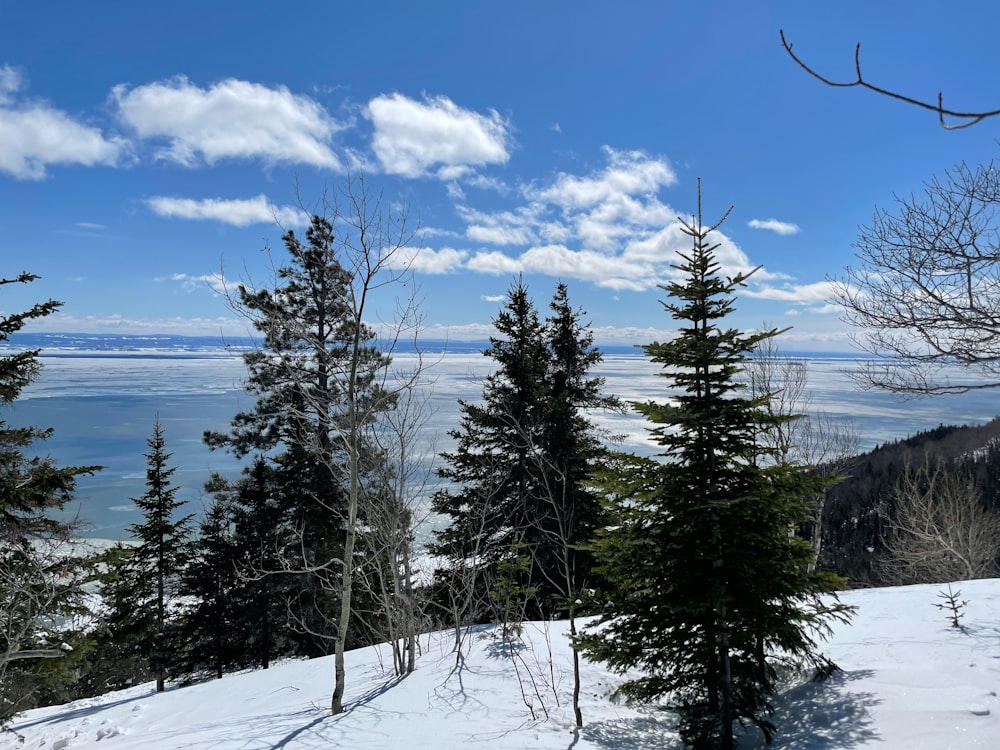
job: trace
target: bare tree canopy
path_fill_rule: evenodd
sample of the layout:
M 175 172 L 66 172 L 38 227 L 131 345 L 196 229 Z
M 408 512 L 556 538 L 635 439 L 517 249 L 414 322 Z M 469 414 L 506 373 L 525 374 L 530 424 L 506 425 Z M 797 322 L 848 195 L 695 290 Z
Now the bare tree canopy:
M 895 514 L 886 519 L 889 531 L 886 538 L 886 550 L 879 566 L 884 581 L 891 586 L 918 583 L 938 583 L 995 576 L 998 572 L 997 551 L 1000 546 L 1000 514 L 984 506 L 981 492 L 972 481 L 925 457 L 923 462 L 914 466 L 908 460 L 904 466 L 904 472 L 894 488 Z
M 786 37 L 783 29 L 779 31 L 783 47 L 790 57 L 809 74 L 828 86 L 839 88 L 847 88 L 858 87 L 937 113 L 941 127 L 947 130 L 956 130 L 970 127 L 988 118 L 1000 115 L 1000 109 L 985 111 L 962 111 L 945 108 L 943 104 L 943 92 L 938 92 L 937 103 L 908 96 L 873 84 L 863 77 L 860 59 L 860 41 L 855 48 L 855 63 L 856 79 L 852 81 L 835 81 L 819 73 L 793 52 L 793 45 Z M 945 118 L 951 118 L 957 122 L 948 123 Z
M 857 377 L 865 385 L 900 393 L 925 395 L 963 392 L 1000 386 L 1000 168 L 992 162 L 974 169 L 962 164 L 927 183 L 923 196 L 897 197 L 895 211 L 877 210 L 870 224 L 861 228 L 856 247 L 859 266 L 845 268 L 845 278 L 836 281 L 833 301 L 845 309 L 844 319 L 860 331 L 853 338 L 862 349 L 887 360 L 871 363 Z M 956 365 L 966 368 L 958 380 Z

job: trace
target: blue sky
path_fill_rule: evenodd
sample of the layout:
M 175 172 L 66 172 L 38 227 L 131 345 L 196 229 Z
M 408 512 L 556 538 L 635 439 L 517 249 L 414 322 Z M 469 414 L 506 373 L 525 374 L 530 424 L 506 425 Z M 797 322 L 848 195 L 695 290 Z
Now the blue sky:
M 737 326 L 792 325 L 780 344 L 789 350 L 846 350 L 848 330 L 828 303 L 828 280 L 852 262 L 857 230 L 878 207 L 922 189 L 923 181 L 963 160 L 975 164 L 994 158 L 1000 119 L 959 131 L 942 131 L 934 115 L 863 91 L 826 88 L 797 68 L 779 45 L 782 27 L 800 55 L 831 78 L 852 78 L 854 44 L 861 41 L 865 77 L 882 85 L 962 109 L 996 109 L 1000 7 L 990 2 L 722 2 L 443 2 L 318 2 L 24 3 L 0 0 L 0 276 L 28 270 L 43 278 L 24 289 L 5 288 L 0 309 L 11 311 L 46 296 L 64 301 L 63 309 L 31 330 L 212 335 L 244 330 L 217 293 L 220 268 L 229 279 L 266 274 L 263 245 L 282 246 L 273 215 L 296 226 L 296 189 L 308 205 L 342 183 L 349 169 L 408 212 L 417 234 L 415 263 L 428 337 L 482 339 L 512 278 L 520 272 L 543 309 L 561 279 L 603 343 L 645 343 L 675 328 L 658 301 L 680 248 L 675 218 L 695 211 L 697 178 L 702 178 L 705 217 L 710 223 L 733 204 L 720 253 L 727 272 L 763 265 L 738 300 Z

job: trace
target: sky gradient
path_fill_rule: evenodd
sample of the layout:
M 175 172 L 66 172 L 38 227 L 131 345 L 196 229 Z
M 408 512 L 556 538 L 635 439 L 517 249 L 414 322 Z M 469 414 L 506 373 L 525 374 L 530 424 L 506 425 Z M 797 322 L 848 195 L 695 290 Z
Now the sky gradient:
M 866 78 L 885 87 L 961 109 L 1000 108 L 992 73 L 1000 68 L 1000 7 L 988 2 L 828 3 L 774 2 L 419 2 L 22 3 L 0 0 L 0 277 L 27 270 L 43 278 L 23 289 L 3 288 L 0 310 L 10 312 L 50 296 L 66 303 L 59 313 L 32 325 L 30 330 L 205 335 L 245 333 L 219 293 L 220 279 L 267 278 L 266 246 L 280 251 L 281 228 L 302 228 L 305 208 L 359 174 L 416 228 L 413 261 L 428 338 L 483 339 L 507 287 L 520 272 L 543 310 L 559 280 L 567 282 L 572 303 L 584 309 L 600 343 L 646 343 L 676 328 L 658 301 L 688 240 L 677 231 L 677 216 L 692 216 L 700 177 L 706 224 L 734 208 L 723 228 L 719 256 L 727 274 L 761 266 L 738 297 L 735 326 L 793 326 L 779 344 L 788 350 L 849 351 L 849 331 L 829 302 L 829 283 L 851 262 L 859 225 L 957 163 L 979 164 L 994 158 L 1000 118 L 958 132 L 940 129 L 935 115 L 858 89 L 831 89 L 804 74 L 780 47 L 782 28 L 800 55 L 830 78 L 851 80 L 857 41 Z

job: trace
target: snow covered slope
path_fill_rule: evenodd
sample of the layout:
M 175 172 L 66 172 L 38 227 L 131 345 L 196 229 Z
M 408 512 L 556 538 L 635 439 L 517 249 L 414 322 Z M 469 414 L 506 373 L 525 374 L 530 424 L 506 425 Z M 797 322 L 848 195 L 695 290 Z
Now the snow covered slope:
M 585 664 L 582 706 L 586 726 L 577 738 L 572 727 L 570 661 L 563 623 L 526 625 L 523 646 L 513 661 L 510 653 L 488 628 L 473 634 L 464 669 L 457 670 L 449 632 L 423 638 L 417 672 L 399 681 L 385 669 L 392 664 L 385 650 L 364 649 L 347 654 L 349 712 L 333 718 L 327 710 L 333 679 L 332 658 L 288 663 L 268 670 L 241 674 L 156 695 L 150 685 L 22 714 L 0 738 L 0 748 L 63 750 L 90 748 L 101 750 L 193 748 L 219 750 L 342 748 L 368 750 L 480 748 L 519 750 L 542 748 L 611 749 L 680 748 L 668 714 L 625 705 L 610 698 L 618 679 L 597 665 Z M 962 631 L 950 627 L 947 614 L 934 607 L 942 586 L 917 586 L 847 592 L 842 599 L 859 607 L 853 626 L 839 626 L 825 650 L 843 669 L 827 682 L 792 685 L 780 696 L 775 722 L 780 730 L 772 747 L 799 750 L 871 748 L 881 750 L 962 750 L 1000 747 L 1000 579 L 957 583 L 966 605 Z M 754 734 L 741 741 L 741 747 L 764 747 Z M 550 644 L 555 667 L 549 670 Z

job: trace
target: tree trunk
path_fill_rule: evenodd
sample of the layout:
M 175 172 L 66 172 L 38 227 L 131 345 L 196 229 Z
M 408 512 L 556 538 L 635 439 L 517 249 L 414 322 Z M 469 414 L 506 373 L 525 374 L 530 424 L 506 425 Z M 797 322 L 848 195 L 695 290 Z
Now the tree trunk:
M 356 527 L 360 490 L 359 426 L 353 413 L 349 417 L 350 421 L 349 463 L 350 483 L 341 580 L 341 603 L 339 621 L 335 641 L 335 686 L 331 701 L 331 712 L 336 715 L 344 712 L 343 700 L 345 689 L 346 672 L 344 654 L 351 613 L 353 581 L 354 576 L 353 561 L 356 536 Z M 356 378 L 356 372 L 351 375 Z

